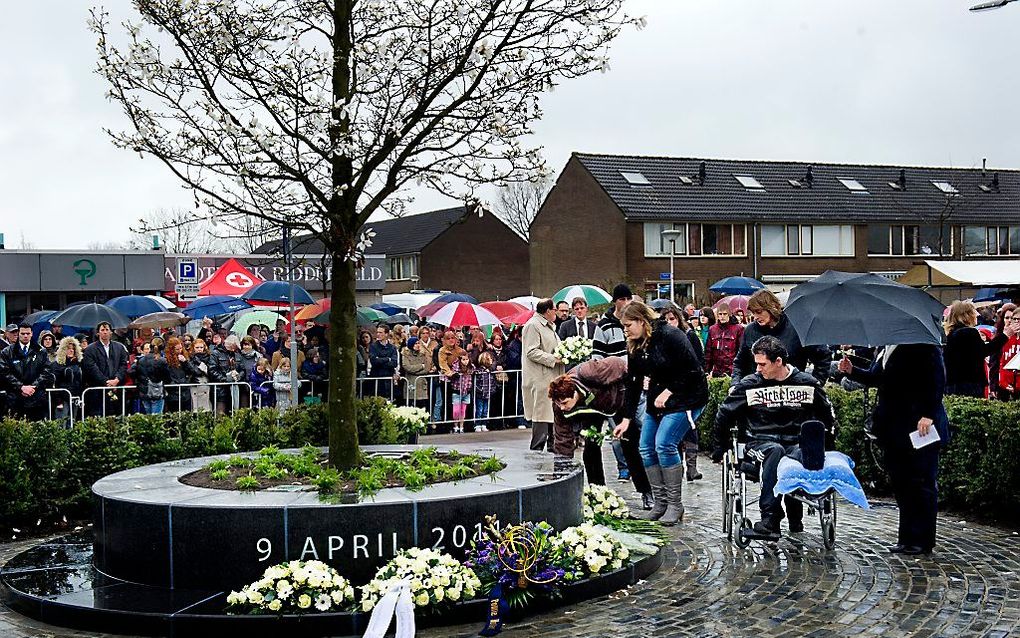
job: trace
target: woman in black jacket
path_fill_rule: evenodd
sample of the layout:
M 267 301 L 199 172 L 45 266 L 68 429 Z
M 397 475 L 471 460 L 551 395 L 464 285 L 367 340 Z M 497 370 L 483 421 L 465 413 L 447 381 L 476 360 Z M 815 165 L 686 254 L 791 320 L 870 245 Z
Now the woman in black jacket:
M 698 361 L 704 366 L 705 360 L 705 354 L 700 335 L 688 323 L 680 309 L 675 306 L 666 306 L 661 313 L 661 317 L 671 326 L 684 332 L 690 341 Z M 688 481 L 700 480 L 704 476 L 697 470 L 697 462 L 699 447 L 698 428 L 692 426 L 682 440 L 683 454 L 687 469 L 686 476 Z
M 64 392 L 55 392 L 53 400 L 54 404 L 53 419 L 63 419 L 70 415 L 75 399 L 80 397 L 84 387 L 83 375 L 81 366 L 82 358 L 82 350 L 78 340 L 72 337 L 64 337 L 57 347 L 54 360 L 49 364 L 50 370 L 54 378 L 54 388 L 68 391 L 70 396 Z
M 823 387 L 828 379 L 832 358 L 830 349 L 825 346 L 803 346 L 792 324 L 784 312 L 782 303 L 771 290 L 763 289 L 755 292 L 748 301 L 747 306 L 748 311 L 753 318 L 746 326 L 736 355 L 733 361 L 733 368 L 731 378 L 731 386 L 736 384 L 745 376 L 755 372 L 754 358 L 750 348 L 763 336 L 773 336 L 779 339 L 786 348 L 790 356 L 789 363 L 801 371 L 807 371 L 808 362 L 814 365 L 811 373 Z M 880 321 L 881 317 L 874 319 Z
M 678 445 L 704 409 L 709 397 L 707 379 L 688 337 L 678 329 L 657 318 L 653 310 L 641 302 L 633 302 L 624 308 L 621 319 L 627 339 L 629 380 L 626 393 L 626 405 L 623 418 L 614 430 L 614 437 L 619 438 L 626 434 L 636 413 L 642 388 L 647 387 L 648 404 L 644 422 L 631 435 L 640 433 L 639 446 L 642 459 L 653 492 L 654 506 L 648 517 L 668 525 L 675 524 L 683 518 L 682 489 L 684 468 L 679 455 Z
M 988 375 L 985 358 L 1000 352 L 1013 331 L 1008 328 L 999 332 L 991 341 L 985 343 L 976 327 L 978 316 L 975 306 L 970 301 L 955 301 L 951 305 L 947 322 L 949 326 L 943 356 L 946 373 L 945 394 L 985 398 L 985 392 L 988 386 Z
M 188 353 L 182 340 L 176 337 L 170 337 L 167 342 L 166 356 L 168 379 L 164 411 L 169 412 L 182 412 L 191 411 L 192 404 L 191 393 L 188 388 L 172 387 L 191 383 L 194 372 L 190 362 Z

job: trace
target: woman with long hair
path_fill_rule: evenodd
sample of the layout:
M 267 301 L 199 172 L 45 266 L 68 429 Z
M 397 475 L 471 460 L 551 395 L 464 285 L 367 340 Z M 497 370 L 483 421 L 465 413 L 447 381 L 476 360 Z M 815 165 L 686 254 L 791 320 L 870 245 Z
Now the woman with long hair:
M 1013 328 L 1009 326 L 997 333 L 991 341 L 985 343 L 977 329 L 978 313 L 973 303 L 969 301 L 954 301 L 950 307 L 947 322 L 947 336 L 943 356 L 946 372 L 945 394 L 985 398 L 988 385 L 988 375 L 985 358 L 1000 352 L 1013 332 Z
M 1002 354 L 1001 350 L 989 356 L 989 391 L 990 396 L 1003 400 L 1008 400 L 1008 393 L 1000 387 L 999 383 L 1000 369 L 1001 365 L 1008 362 L 1002 360 Z M 1002 333 L 1006 326 L 1010 324 L 1012 318 L 1018 307 L 1012 303 L 1004 303 L 998 310 L 996 314 L 995 333 L 997 335 Z
M 76 409 L 74 399 L 80 397 L 84 387 L 82 365 L 82 349 L 78 340 L 72 337 L 64 337 L 60 341 L 53 361 L 49 363 L 50 370 L 54 378 L 54 388 L 66 390 L 70 395 L 60 392 L 54 393 L 54 409 L 52 417 L 58 420 L 68 418 L 74 408 L 76 418 L 80 415 L 80 411 Z
M 677 448 L 704 409 L 709 397 L 707 380 L 687 335 L 657 317 L 652 309 L 637 300 L 623 309 L 621 320 L 627 340 L 629 377 L 624 417 L 612 432 L 616 439 L 626 435 L 636 414 L 641 390 L 647 384 L 648 404 L 644 422 L 631 433 L 640 436 L 639 450 L 652 490 L 655 505 L 647 517 L 672 526 L 683 519 L 682 491 L 684 468 Z
M 167 340 L 166 353 L 166 360 L 169 379 L 166 390 L 165 412 L 182 412 L 191 411 L 192 403 L 189 388 L 173 387 L 190 383 L 194 373 L 190 361 L 190 354 L 187 350 L 182 339 L 175 337 L 171 337 Z

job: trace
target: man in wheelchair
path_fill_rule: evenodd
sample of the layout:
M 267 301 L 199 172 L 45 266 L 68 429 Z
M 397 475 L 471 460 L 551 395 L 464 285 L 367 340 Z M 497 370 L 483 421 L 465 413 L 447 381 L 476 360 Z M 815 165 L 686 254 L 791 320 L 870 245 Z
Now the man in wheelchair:
M 778 537 L 784 512 L 781 499 L 774 495 L 778 464 L 785 454 L 799 459 L 799 445 L 802 423 L 812 420 L 822 421 L 827 431 L 832 431 L 834 424 L 833 410 L 824 390 L 814 376 L 801 371 L 786 363 L 788 352 L 783 343 L 773 336 L 765 336 L 754 342 L 752 349 L 757 371 L 741 379 L 733 385 L 729 394 L 716 413 L 713 459 L 718 464 L 724 456 L 731 428 L 746 425 L 746 459 L 756 461 L 761 467 L 760 521 L 753 526 L 755 534 Z M 790 533 L 803 531 L 803 503 L 788 496 L 786 501 Z

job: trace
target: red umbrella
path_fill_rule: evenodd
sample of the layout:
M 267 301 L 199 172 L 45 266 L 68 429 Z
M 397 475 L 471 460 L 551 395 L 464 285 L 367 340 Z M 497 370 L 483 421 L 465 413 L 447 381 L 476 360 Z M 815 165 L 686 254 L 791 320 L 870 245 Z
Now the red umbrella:
M 505 301 L 491 301 L 478 304 L 482 307 L 485 308 L 494 314 L 506 325 L 508 318 L 516 316 L 529 309 L 524 306 L 515 302 Z
M 730 295 L 722 298 L 713 305 L 713 309 L 717 308 L 720 304 L 726 303 L 729 307 L 731 312 L 734 313 L 739 310 L 747 314 L 747 305 L 749 297 L 742 295 Z
M 536 314 L 533 310 L 525 309 L 524 311 L 514 316 L 508 318 L 503 321 L 504 325 L 524 325 L 530 318 Z

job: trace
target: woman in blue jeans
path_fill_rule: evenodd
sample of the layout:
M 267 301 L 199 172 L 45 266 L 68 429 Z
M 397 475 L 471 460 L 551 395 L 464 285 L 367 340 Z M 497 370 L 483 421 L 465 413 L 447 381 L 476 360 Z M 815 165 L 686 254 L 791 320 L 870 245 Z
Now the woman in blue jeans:
M 646 388 L 648 401 L 645 418 L 640 428 L 639 448 L 652 490 L 655 505 L 647 517 L 672 526 L 683 518 L 682 490 L 684 470 L 678 447 L 682 439 L 692 427 L 708 401 L 708 384 L 702 365 L 685 333 L 658 318 L 652 309 L 640 302 L 633 302 L 624 308 L 621 319 L 627 339 L 629 380 L 624 418 L 614 430 L 614 436 L 620 438 L 626 434 L 635 415 L 642 388 Z

